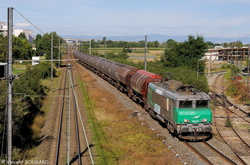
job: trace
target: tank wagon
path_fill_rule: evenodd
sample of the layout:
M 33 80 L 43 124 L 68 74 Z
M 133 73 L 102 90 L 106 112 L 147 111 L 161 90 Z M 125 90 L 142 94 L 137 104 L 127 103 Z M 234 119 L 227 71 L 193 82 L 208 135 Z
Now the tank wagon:
M 182 139 L 193 140 L 202 140 L 211 137 L 212 113 L 210 109 L 210 97 L 205 93 L 194 89 L 193 86 L 182 84 L 181 82 L 174 80 L 165 81 L 161 76 L 153 73 L 138 69 L 134 67 L 109 60 L 90 55 L 76 51 L 74 51 L 74 57 L 80 60 L 77 61 L 116 87 L 121 91 L 127 94 L 134 101 L 141 104 L 150 115 L 159 120 L 167 126 L 170 131 Z
M 86 54 L 78 51 L 74 51 L 74 57 L 79 59 L 78 63 L 79 62 L 87 68 L 95 73 L 110 83 L 115 86 L 121 91 L 125 92 L 126 93 L 134 93 L 130 91 L 132 91 L 131 84 L 131 78 L 139 69 L 136 68 L 128 65 L 123 64 L 113 61 L 98 57 Z
M 138 102 L 141 104 L 145 107 L 147 100 L 147 96 L 148 84 L 151 82 L 158 82 L 163 81 L 163 78 L 160 76 L 153 73 L 142 70 L 139 70 L 133 74 L 131 78 L 131 82 L 130 82 L 132 90 L 130 91 L 129 96 L 130 98 L 132 95 L 132 99 L 136 102 Z

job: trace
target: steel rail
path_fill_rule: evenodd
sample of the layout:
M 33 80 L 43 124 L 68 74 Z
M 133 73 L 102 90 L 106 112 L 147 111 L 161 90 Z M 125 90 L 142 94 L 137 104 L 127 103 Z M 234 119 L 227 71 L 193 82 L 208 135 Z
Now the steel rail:
M 55 165 L 58 165 L 59 161 L 60 145 L 61 141 L 61 137 L 62 125 L 63 115 L 64 103 L 65 97 L 62 97 L 62 103 L 60 109 L 61 109 L 60 113 L 60 117 L 59 122 L 60 122 L 58 128 L 57 142 L 56 151 L 56 156 Z M 62 93 L 63 91 L 63 96 L 65 95 L 66 83 L 67 75 L 67 71 L 65 71 L 64 74 L 64 85 L 63 89 Z
M 214 116 L 214 124 L 219 135 L 224 142 L 232 151 L 240 161 L 242 163 L 245 165 L 247 165 L 247 164 L 238 154 L 229 144 L 224 138 L 221 134 L 218 128 L 216 123 L 216 119 L 214 115 L 213 118 Z M 213 93 L 214 95 L 219 97 L 223 100 L 224 104 L 223 106 L 226 110 L 226 114 L 229 121 L 230 121 L 229 117 L 228 116 L 226 102 L 225 97 L 222 97 L 222 96 L 213 91 Z M 242 138 L 238 136 L 238 134 L 233 130 L 235 129 L 232 129 L 242 142 L 245 144 L 245 143 L 242 139 Z M 215 86 L 216 82 L 219 76 L 221 76 L 221 74 L 217 76 L 213 84 L 214 84 L 214 88 Z M 216 100 L 216 96 L 214 99 Z M 222 95 L 224 96 L 224 94 Z
M 209 96 L 214 99 L 215 101 L 217 96 L 218 97 L 223 100 L 224 99 L 223 103 L 221 103 L 221 102 L 217 100 L 218 102 L 218 104 L 219 102 L 221 106 L 225 106 L 225 102 L 230 104 L 231 107 L 229 108 L 236 108 L 234 109 L 238 110 L 247 115 L 248 116 L 241 116 L 232 110 L 227 107 L 227 111 L 228 110 L 234 114 L 238 116 L 239 117 L 228 117 L 231 118 L 240 118 L 245 121 L 245 122 L 250 123 L 250 121 L 249 121 L 246 119 L 244 118 L 250 118 L 249 114 L 250 114 L 250 113 L 245 112 L 245 111 L 239 108 L 230 102 L 229 101 L 224 95 L 222 95 L 218 94 L 211 90 L 210 91 L 214 94 Z M 215 118 L 219 118 L 221 117 L 217 117 Z M 226 116 L 225 118 L 227 118 Z
M 231 127 L 230 127 L 241 141 L 249 148 L 250 148 L 250 147 L 247 143 L 246 140 L 245 142 L 243 138 L 242 140 L 242 138 L 237 132 L 234 128 L 232 124 Z M 227 115 L 227 118 L 231 124 L 231 120 L 229 116 L 228 111 L 229 110 L 227 106 L 225 108 L 227 109 L 225 110 Z
M 245 112 L 245 111 L 232 103 L 226 98 L 225 98 L 228 104 L 234 108 L 242 112 L 247 115 L 249 115 L 250 113 Z
M 220 95 L 214 92 L 214 94 L 223 100 L 224 104 L 221 103 L 221 104 L 225 109 L 226 115 L 227 116 L 223 118 L 227 118 L 230 122 L 231 123 L 231 120 L 229 119 L 233 118 L 229 116 L 228 111 L 232 112 L 233 113 L 243 120 L 249 123 L 250 123 L 250 122 L 241 116 L 240 116 L 228 108 L 227 104 L 226 104 L 228 101 L 224 95 Z M 243 139 L 241 137 L 237 132 L 232 125 L 230 126 L 232 127 L 230 127 L 240 140 L 249 148 L 250 148 L 250 145 Z M 213 118 L 217 118 L 219 117 L 215 117 Z M 215 97 L 214 99 L 216 99 Z
M 202 143 L 211 149 L 216 153 L 220 155 L 222 157 L 224 157 L 222 158 L 228 162 L 228 163 L 236 165 L 238 164 L 236 163 L 225 155 L 219 151 L 211 145 L 208 143 L 204 141 L 203 143 L 202 141 Z
M 212 165 L 214 164 L 210 161 L 203 155 L 197 150 L 187 142 L 185 141 L 182 142 L 182 143 L 192 150 L 192 151 L 198 155 L 198 157 L 208 164 L 211 165 Z
M 94 162 L 93 157 L 91 152 L 90 147 L 88 140 L 86 131 L 85 127 L 83 123 L 83 121 L 80 110 L 79 105 L 77 99 L 78 101 L 75 90 L 74 89 L 72 85 L 73 90 L 72 90 L 74 98 L 75 98 L 76 106 L 76 107 L 80 121 L 82 128 L 82 130 L 84 134 L 85 139 L 89 154 L 91 160 L 91 164 L 94 165 Z M 73 82 L 72 78 L 71 81 Z M 78 73 L 79 75 L 79 72 Z
M 93 157 L 91 152 L 90 147 L 87 136 L 86 130 L 84 125 L 83 122 L 80 110 L 79 105 L 77 101 L 77 97 L 75 91 L 76 90 L 73 90 L 73 94 L 76 99 L 75 98 L 76 103 L 76 107 L 78 112 L 78 114 L 81 124 L 84 135 L 88 150 L 91 161 L 91 164 L 94 165 L 94 162 Z
M 75 126 L 76 138 L 77 147 L 78 157 L 78 164 L 81 165 L 82 165 L 81 154 L 81 146 L 80 142 L 79 129 L 78 122 L 77 111 L 77 107 L 76 103 L 77 104 L 75 95 L 73 95 L 73 103 L 74 109 L 73 107 L 74 111 Z M 74 94 L 74 82 L 72 76 L 73 78 L 73 76 L 70 69 L 69 70 L 69 74 L 70 82 L 72 87 L 72 91 Z
M 237 153 L 229 144 L 224 138 L 221 134 L 217 126 L 215 118 L 214 119 L 214 124 L 219 135 L 224 142 L 226 145 L 227 143 L 227 145 L 232 151 L 241 162 L 242 163 L 245 165 L 247 165 L 247 164 Z
M 71 107 L 70 101 L 71 97 L 70 96 L 70 80 L 68 77 L 68 87 L 67 85 L 68 89 L 68 120 L 67 127 L 68 125 L 67 130 L 67 165 L 70 165 L 70 157 L 71 147 L 70 149 L 71 143 L 70 144 L 71 139 L 71 127 L 70 129 L 71 123 L 71 117 L 70 112 L 71 114 L 71 109 L 70 105 Z

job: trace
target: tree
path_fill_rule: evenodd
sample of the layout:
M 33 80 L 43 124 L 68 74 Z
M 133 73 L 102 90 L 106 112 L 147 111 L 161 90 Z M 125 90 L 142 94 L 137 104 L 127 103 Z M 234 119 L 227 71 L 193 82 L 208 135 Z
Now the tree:
M 4 35 L 0 34 L 0 62 L 6 62 L 7 50 L 7 37 L 3 36 Z
M 229 44 L 225 42 L 221 45 L 225 48 L 226 48 L 230 45 Z
M 46 92 L 46 87 L 42 85 L 41 80 L 50 77 L 50 63 L 44 62 L 32 67 L 28 66 L 24 73 L 19 76 L 19 78 L 14 81 L 13 89 L 15 104 L 13 104 L 13 146 L 20 148 L 26 148 L 30 147 L 38 140 L 34 138 L 31 127 L 30 126 L 33 122 L 35 116 L 39 114 L 43 114 L 40 109 L 42 105 L 43 97 L 37 97 L 46 95 L 45 90 Z M 2 90 L 1 88 L 0 93 L 1 95 Z M 0 103 L 0 109 L 1 107 L 1 101 Z
M 36 37 L 33 42 L 35 44 L 36 48 L 36 55 L 40 56 L 43 55 L 43 52 L 39 52 L 42 50 L 39 49 L 40 47 L 39 43 L 40 44 L 39 40 L 40 41 L 42 37 L 41 34 L 37 34 Z
M 146 43 L 148 44 L 148 47 L 153 47 L 158 48 L 160 44 L 158 41 L 152 41 L 154 42 L 150 42 Z
M 85 41 L 81 42 L 81 43 L 79 47 L 79 51 L 83 52 L 88 54 L 89 52 L 89 41 Z
M 45 53 L 45 58 L 47 59 L 51 59 L 51 48 L 52 34 L 53 36 L 53 59 L 58 59 L 59 57 L 59 44 L 58 42 L 62 43 L 62 38 L 58 36 L 56 32 L 52 32 L 49 34 L 47 33 L 42 36 L 37 42 L 36 40 L 37 44 L 37 51 L 39 55 L 43 54 L 44 55 Z
M 34 52 L 31 45 L 25 36 L 25 34 L 23 33 L 19 33 L 21 34 L 17 37 L 13 36 L 13 49 L 12 51 L 13 55 L 13 59 L 27 60 L 31 58 Z M 0 35 L 0 61 L 1 61 L 5 62 L 7 57 L 7 42 L 8 38 L 3 36 L 4 35 Z
M 166 43 L 165 55 L 161 56 L 161 61 L 164 62 L 165 66 L 172 68 L 178 66 L 178 62 L 177 57 L 178 56 L 177 51 L 179 50 L 177 50 L 179 46 L 179 43 L 172 39 L 169 39 Z
M 23 39 L 27 39 L 25 33 L 23 33 L 23 32 L 19 34 L 18 37 Z
M 168 48 L 172 48 L 178 45 L 178 42 L 172 39 L 168 39 L 166 43 L 166 47 Z
M 199 60 L 205 55 L 205 51 L 206 51 L 208 47 L 206 43 L 205 44 L 204 39 L 202 36 L 198 36 L 195 38 L 196 37 L 190 35 L 186 41 L 182 43 L 178 43 L 172 40 L 169 40 L 169 46 L 165 49 L 165 53 L 166 54 L 161 57 L 161 61 L 163 61 L 167 67 L 174 67 L 187 66 L 192 69 L 195 70 L 197 69 L 197 65 L 198 61 Z M 204 70 L 204 62 L 200 61 L 202 62 L 199 62 L 199 67 L 200 65 L 199 71 L 203 72 Z
M 205 43 L 208 45 L 208 48 L 213 49 L 215 46 L 215 44 L 209 41 Z
M 237 47 L 238 48 L 243 47 L 243 43 L 240 41 L 236 41 L 234 42 L 230 42 L 229 45 L 230 48 L 234 48 Z
M 103 37 L 103 39 L 101 43 L 101 44 L 105 44 L 106 40 L 106 37 Z
M 35 43 L 33 44 L 37 44 L 42 37 L 41 34 L 37 34 L 36 37 L 33 42 Z
M 25 39 L 22 33 L 17 37 L 13 37 L 13 58 L 15 59 L 26 60 L 31 59 L 33 52 L 32 47 L 28 40 L 27 40 L 25 36 Z

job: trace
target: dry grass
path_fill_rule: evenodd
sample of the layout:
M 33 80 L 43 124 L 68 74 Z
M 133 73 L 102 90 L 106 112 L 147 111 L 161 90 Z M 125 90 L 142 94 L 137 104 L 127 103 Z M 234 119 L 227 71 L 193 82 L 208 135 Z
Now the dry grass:
M 128 116 L 131 112 L 124 107 L 121 103 L 119 103 L 113 95 L 104 89 L 98 88 L 92 83 L 96 80 L 92 80 L 91 82 L 86 82 L 87 90 L 89 96 L 92 101 L 92 108 L 91 110 L 96 120 L 92 125 L 98 125 L 98 128 L 100 128 L 99 132 L 103 132 L 104 137 L 100 136 L 96 145 L 99 144 L 102 151 L 99 152 L 105 161 L 98 160 L 100 157 L 97 158 L 97 164 L 118 164 L 120 165 L 141 164 L 145 165 L 150 164 L 174 164 L 176 165 L 181 164 L 179 162 L 171 152 L 166 147 L 162 142 L 160 137 L 154 132 L 146 126 L 142 126 L 141 122 L 136 118 L 128 118 Z M 83 71 L 81 77 L 85 80 L 93 79 L 87 74 Z M 87 104 L 85 101 L 85 105 Z
M 84 71 L 85 72 L 82 72 L 81 76 L 84 82 L 89 83 L 96 81 L 95 79 L 90 76 L 88 72 Z
M 38 138 L 40 136 L 41 128 L 43 127 L 45 118 L 44 117 L 43 115 L 37 115 L 34 119 L 33 123 L 30 127 L 33 133 L 33 138 Z

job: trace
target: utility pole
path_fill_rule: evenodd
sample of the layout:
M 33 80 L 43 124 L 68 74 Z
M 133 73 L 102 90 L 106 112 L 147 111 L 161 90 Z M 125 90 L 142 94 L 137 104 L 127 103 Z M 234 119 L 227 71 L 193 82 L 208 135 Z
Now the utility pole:
M 247 67 L 247 91 L 249 94 L 249 75 L 250 63 L 249 65 L 250 61 L 250 54 L 249 56 L 250 50 L 250 44 L 248 47 L 248 54 Z
M 60 67 L 60 36 L 59 38 L 59 46 L 58 50 L 59 48 L 59 54 L 58 52 L 59 56 L 59 69 Z
M 202 61 L 202 59 L 198 59 L 200 60 L 197 60 L 197 79 L 199 75 L 199 61 Z
M 209 57 L 209 64 L 208 71 L 208 75 L 210 78 L 211 68 L 211 54 Z
M 106 58 L 106 37 L 104 37 L 104 41 L 105 53 L 105 60 Z
M 91 38 L 89 41 L 89 53 L 91 56 Z
M 7 164 L 11 165 L 12 153 L 12 82 L 13 78 L 12 73 L 12 44 L 13 26 L 13 9 L 14 8 L 10 7 L 8 9 L 8 63 L 8 69 L 7 73 L 8 77 L 8 83 L 7 102 L 7 110 L 8 108 L 7 117 Z
M 144 69 L 146 72 L 147 68 L 147 35 L 145 35 L 145 49 L 144 62 Z
M 53 32 L 51 32 L 51 84 L 53 80 Z M 52 86 L 51 87 L 52 89 Z

